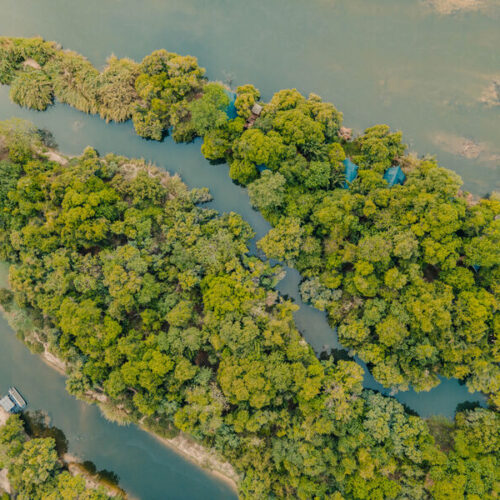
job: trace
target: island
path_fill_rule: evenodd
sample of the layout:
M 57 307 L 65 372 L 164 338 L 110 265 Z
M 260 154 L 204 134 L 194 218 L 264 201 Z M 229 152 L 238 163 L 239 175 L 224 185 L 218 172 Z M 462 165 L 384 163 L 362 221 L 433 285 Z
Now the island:
M 500 415 L 493 409 L 467 408 L 457 413 L 455 421 L 425 420 L 409 412 L 394 399 L 362 388 L 362 369 L 356 362 L 331 356 L 319 360 L 295 327 L 292 313 L 296 306 L 274 290 L 280 269 L 247 253 L 251 227 L 235 213 L 221 214 L 200 205 L 210 199 L 206 190 L 188 190 L 181 180 L 143 161 L 111 155 L 101 158 L 92 148 L 63 164 L 51 160 L 41 134 L 31 125 L 16 120 L 1 123 L 2 148 L 0 206 L 0 245 L 2 257 L 10 262 L 10 289 L 0 293 L 4 309 L 21 308 L 32 320 L 33 330 L 24 332 L 26 343 L 41 352 L 47 349 L 66 364 L 69 391 L 81 398 L 102 400 L 107 415 L 116 421 L 137 423 L 166 437 L 184 431 L 231 463 L 239 475 L 238 486 L 242 498 L 397 498 L 405 495 L 414 498 L 495 498 Z M 353 180 L 338 175 L 339 187 L 327 188 L 340 194 L 340 200 L 370 198 L 362 193 L 364 178 L 377 185 L 373 206 L 382 198 L 390 208 L 391 196 L 412 185 L 406 165 L 386 175 L 387 164 L 369 169 L 353 144 L 350 158 L 359 167 Z M 414 191 L 423 190 L 427 200 L 437 188 L 429 180 L 450 174 L 429 161 L 416 161 Z M 299 260 L 307 237 L 297 221 L 285 221 L 291 227 L 290 238 L 271 238 Z M 384 128 L 372 132 L 375 151 L 383 140 L 402 154 L 398 138 Z M 338 141 L 327 152 L 337 151 L 338 170 L 345 169 Z M 221 120 L 220 128 L 231 126 L 237 118 Z M 477 261 L 478 276 L 489 264 Z M 329 304 L 339 302 L 338 295 L 323 299 Z M 266 178 L 267 167 L 253 182 Z M 324 212 L 336 216 L 335 205 Z M 461 207 L 469 206 L 455 193 Z M 377 255 L 367 246 L 365 256 Z M 348 265 L 344 275 L 355 274 Z M 292 248 L 295 240 L 300 242 L 299 250 Z M 209 111 L 221 111 L 217 103 Z

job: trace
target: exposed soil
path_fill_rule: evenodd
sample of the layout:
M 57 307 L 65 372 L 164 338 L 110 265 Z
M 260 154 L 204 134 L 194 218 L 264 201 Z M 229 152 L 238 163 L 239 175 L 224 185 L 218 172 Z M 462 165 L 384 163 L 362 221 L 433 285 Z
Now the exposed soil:
M 486 7 L 486 0 L 427 0 L 427 4 L 440 14 L 449 15 L 461 11 L 474 11 Z
M 68 160 L 64 157 L 55 151 L 50 150 L 42 154 L 48 157 L 49 160 L 56 162 L 62 165 L 68 164 Z
M 33 58 L 28 58 L 21 64 L 26 67 L 30 67 L 34 69 L 39 70 L 41 69 L 41 67 L 36 60 L 32 59 Z
M 7 421 L 9 417 L 9 413 L 7 412 L 2 408 L 0 408 L 0 427 L 4 426 Z
M 182 433 L 172 439 L 163 438 L 153 434 L 156 438 L 164 444 L 174 449 L 199 466 L 208 470 L 224 481 L 234 489 L 237 490 L 237 484 L 239 480 L 239 476 L 230 463 L 220 461 L 214 452 L 195 442 L 188 436 Z
M 10 494 L 11 490 L 9 481 L 7 476 L 8 472 L 7 469 L 0 469 L 0 493 L 3 491 Z
M 500 77 L 493 80 L 483 92 L 480 97 L 479 101 L 489 107 L 500 106 Z

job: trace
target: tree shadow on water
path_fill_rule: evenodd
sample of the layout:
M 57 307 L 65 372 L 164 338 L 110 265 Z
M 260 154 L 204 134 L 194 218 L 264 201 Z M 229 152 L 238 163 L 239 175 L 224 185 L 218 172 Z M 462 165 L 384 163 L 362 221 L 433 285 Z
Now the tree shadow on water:
M 92 461 L 87 460 L 82 463 L 82 465 L 87 472 L 98 477 L 101 480 L 109 484 L 118 486 L 119 482 L 119 476 L 115 473 L 109 470 L 103 469 L 99 471 L 96 466 Z
M 21 417 L 23 421 L 26 433 L 32 438 L 53 438 L 56 444 L 56 449 L 59 457 L 68 452 L 68 441 L 62 430 L 56 427 L 50 425 L 50 419 L 45 412 L 38 410 L 36 411 L 28 411 L 23 413 Z

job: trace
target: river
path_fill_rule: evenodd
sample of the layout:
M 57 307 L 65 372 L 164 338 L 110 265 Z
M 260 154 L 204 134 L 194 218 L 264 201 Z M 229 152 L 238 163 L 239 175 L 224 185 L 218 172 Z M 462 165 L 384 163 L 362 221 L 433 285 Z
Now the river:
M 488 107 L 478 101 L 483 91 L 500 72 L 498 20 L 500 16 L 496 0 L 484 11 L 440 15 L 417 0 L 272 0 L 232 0 L 144 0 L 139 10 L 132 0 L 88 0 L 84 3 L 61 0 L 1 0 L 0 34 L 23 36 L 41 35 L 87 55 L 95 65 L 102 66 L 110 53 L 140 59 L 157 47 L 197 56 L 211 78 L 229 81 L 235 85 L 251 82 L 261 89 L 265 99 L 280 88 L 295 87 L 306 93 L 315 92 L 334 102 L 344 114 L 346 124 L 358 130 L 381 121 L 404 130 L 406 142 L 418 152 L 435 154 L 443 165 L 456 170 L 464 179 L 466 189 L 481 195 L 498 186 L 499 107 Z M 143 499 L 176 498 L 228 498 L 234 495 L 226 485 L 193 466 L 135 427 L 120 427 L 105 421 L 96 409 L 75 400 L 64 392 L 64 379 L 27 351 L 4 322 L 0 322 L 0 391 L 15 382 L 29 399 L 31 408 L 44 408 L 69 439 L 69 451 L 117 473 L 124 488 Z M 53 132 L 60 149 L 66 154 L 78 154 L 89 144 L 102 153 L 112 152 L 132 157 L 143 157 L 172 172 L 178 172 L 190 187 L 208 186 L 215 199 L 210 205 L 221 211 L 238 211 L 257 232 L 251 246 L 269 230 L 269 224 L 250 206 L 245 190 L 231 183 L 225 165 L 212 166 L 199 154 L 200 143 L 175 145 L 169 138 L 163 144 L 139 139 L 130 123 L 112 125 L 59 104 L 42 113 L 22 110 L 9 101 L 7 87 L 0 87 L 0 119 L 20 115 Z M 444 380 L 439 387 L 427 393 L 403 392 L 395 396 L 422 416 L 437 414 L 452 417 L 457 404 L 466 401 L 484 401 L 480 394 L 471 394 L 455 380 Z M 335 334 L 328 325 L 324 314 L 302 303 L 298 294 L 299 273 L 289 269 L 279 289 L 294 298 L 301 308 L 295 315 L 299 329 L 316 351 L 338 346 Z M 481 147 L 469 160 L 453 153 L 464 138 Z M 364 386 L 381 389 L 367 372 Z
M 80 3 L 61 0 L 1 0 L 0 34 L 16 36 L 40 35 L 86 55 L 95 65 L 102 66 L 110 53 L 139 60 L 153 50 L 161 48 L 196 56 L 211 78 L 231 81 L 235 85 L 251 83 L 260 88 L 265 99 L 281 88 L 295 87 L 305 93 L 314 92 L 334 103 L 344 113 L 345 124 L 359 130 L 376 123 L 385 123 L 404 131 L 406 141 L 419 153 L 435 154 L 444 165 L 455 170 L 463 177 L 467 189 L 479 195 L 500 187 L 498 169 L 500 154 L 500 106 L 490 107 L 480 102 L 482 94 L 494 80 L 500 81 L 500 0 L 484 0 L 472 2 L 485 7 L 481 10 L 443 15 L 428 7 L 429 2 L 460 3 L 455 0 L 145 0 L 86 0 Z M 462 137 L 479 144 L 479 151 L 470 148 L 467 153 L 471 159 L 450 153 L 464 146 Z
M 10 385 L 15 385 L 27 400 L 31 411 L 39 409 L 49 414 L 51 424 L 63 431 L 68 441 L 68 451 L 82 460 L 91 460 L 98 468 L 112 471 L 119 476 L 120 484 L 132 497 L 144 500 L 177 499 L 201 499 L 214 498 L 225 500 L 236 500 L 236 493 L 225 483 L 191 463 L 147 433 L 136 426 L 120 426 L 106 420 L 97 407 L 77 400 L 65 391 L 65 377 L 44 363 L 38 355 L 32 354 L 16 336 L 4 318 L 0 315 L 0 395 L 5 394 Z M 0 267 L 0 286 L 5 284 L 7 267 L 3 263 Z

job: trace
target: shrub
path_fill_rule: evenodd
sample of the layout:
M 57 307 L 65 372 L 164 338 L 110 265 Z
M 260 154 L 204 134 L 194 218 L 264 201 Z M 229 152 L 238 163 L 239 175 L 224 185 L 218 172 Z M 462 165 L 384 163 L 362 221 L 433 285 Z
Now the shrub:
M 118 122 L 127 121 L 132 115 L 133 105 L 138 99 L 138 95 L 135 89 L 135 81 L 139 73 L 139 65 L 130 59 L 119 59 L 113 56 L 108 60 L 108 65 L 100 76 L 100 85 L 97 93 L 97 97 L 99 104 L 99 115 L 108 122 L 111 120 Z
M 39 70 L 28 69 L 19 73 L 17 77 L 11 82 L 10 96 L 13 101 L 23 107 L 43 111 L 53 102 L 53 87 L 50 78 L 43 72 Z

